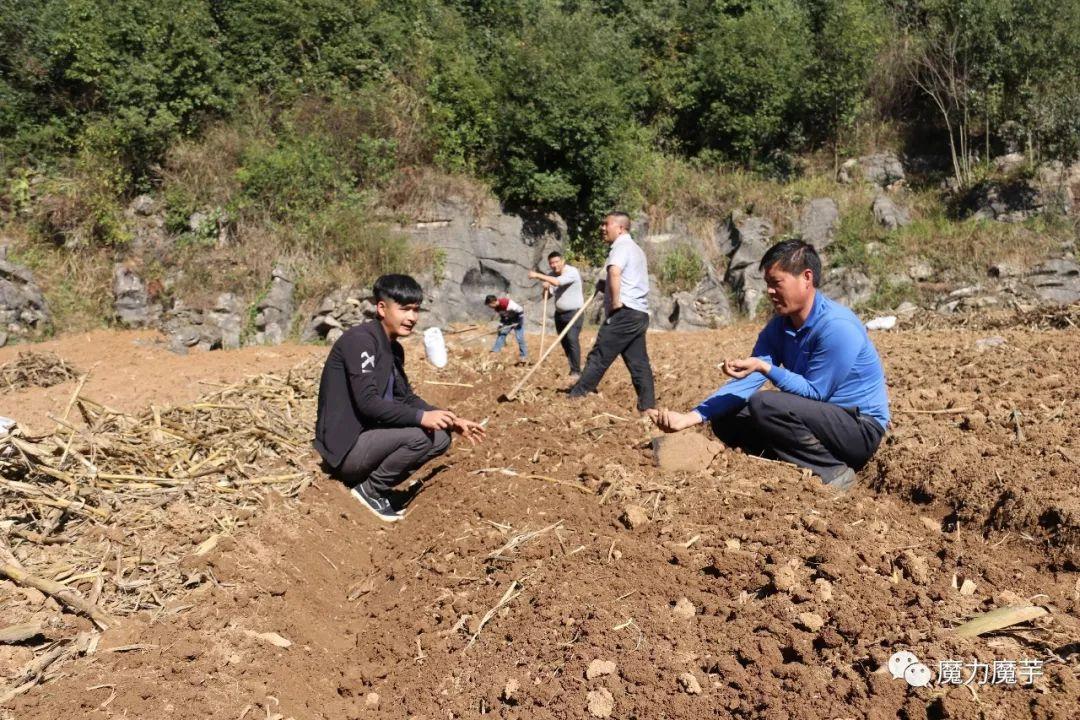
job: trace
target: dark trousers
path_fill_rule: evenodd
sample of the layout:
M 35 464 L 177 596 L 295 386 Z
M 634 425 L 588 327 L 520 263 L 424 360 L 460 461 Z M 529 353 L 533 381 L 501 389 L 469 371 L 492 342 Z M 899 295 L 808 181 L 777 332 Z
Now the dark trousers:
M 712 428 L 717 437 L 728 446 L 742 448 L 746 453 L 786 461 L 808 469 L 829 481 L 845 465 L 858 469 L 865 465 L 876 450 L 885 432 L 878 422 L 869 416 L 861 414 L 857 408 L 845 408 L 826 402 L 812 400 L 788 393 L 765 391 L 752 394 L 746 407 L 735 415 L 712 420 Z
M 579 397 L 595 390 L 615 358 L 621 355 L 629 371 L 638 398 L 637 409 L 643 411 L 655 407 L 654 380 L 646 347 L 646 333 L 649 323 L 649 317 L 647 313 L 624 307 L 612 314 L 601 327 L 593 347 L 587 357 L 585 368 L 580 379 L 570 391 L 570 397 Z
M 406 480 L 419 468 L 432 459 L 446 452 L 452 441 L 447 431 L 429 431 L 419 427 L 401 428 L 378 428 L 362 431 L 335 475 L 350 487 L 367 479 L 374 492 L 385 495 L 393 488 Z
M 579 337 L 584 321 L 584 313 L 573 324 L 561 341 L 561 346 L 567 358 L 571 374 L 581 374 L 580 356 L 581 352 Z M 578 311 L 578 309 L 560 311 L 556 310 L 554 314 L 555 327 L 557 334 L 562 333 Z

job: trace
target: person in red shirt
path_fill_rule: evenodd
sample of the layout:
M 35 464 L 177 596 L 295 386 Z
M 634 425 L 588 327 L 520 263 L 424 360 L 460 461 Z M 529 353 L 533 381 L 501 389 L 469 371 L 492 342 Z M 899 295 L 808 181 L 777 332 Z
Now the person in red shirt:
M 500 325 L 492 351 L 494 353 L 500 352 L 506 343 L 508 334 L 513 330 L 519 350 L 519 357 L 518 364 L 525 364 L 527 360 L 527 353 L 524 329 L 524 310 L 520 305 L 508 297 L 498 298 L 494 295 L 486 295 L 485 304 L 499 315 Z

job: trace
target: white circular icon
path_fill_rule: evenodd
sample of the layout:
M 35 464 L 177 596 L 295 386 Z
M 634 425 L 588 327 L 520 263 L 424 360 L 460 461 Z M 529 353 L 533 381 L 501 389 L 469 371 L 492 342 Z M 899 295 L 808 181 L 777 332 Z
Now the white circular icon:
M 905 670 L 903 674 L 904 679 L 913 687 L 924 687 L 930 684 L 931 678 L 931 670 L 924 664 L 917 662 L 908 666 Z
M 918 659 L 914 654 L 909 651 L 896 651 L 888 660 L 888 668 L 893 678 L 896 679 L 904 678 L 905 671 L 909 666 L 920 663 Z

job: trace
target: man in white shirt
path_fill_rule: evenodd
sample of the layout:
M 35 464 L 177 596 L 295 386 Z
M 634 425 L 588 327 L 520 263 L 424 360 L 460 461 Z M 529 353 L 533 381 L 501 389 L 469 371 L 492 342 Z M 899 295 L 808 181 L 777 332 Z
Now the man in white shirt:
M 531 270 L 528 277 L 545 282 L 545 291 L 550 290 L 554 297 L 554 317 L 556 332 L 561 334 L 584 303 L 581 275 L 576 268 L 566 263 L 560 252 L 554 251 L 548 255 L 548 262 L 552 275 L 547 275 Z M 577 319 L 560 341 L 569 364 L 571 381 L 577 382 L 581 375 L 579 335 L 585 318 L 581 315 Z
M 646 345 L 646 332 L 649 324 L 648 303 L 649 281 L 646 257 L 641 248 L 635 244 L 629 233 L 630 219 L 626 213 L 614 212 L 606 216 L 602 227 L 604 239 L 611 246 L 606 262 L 606 281 L 604 285 L 606 319 L 587 358 L 586 366 L 579 381 L 570 389 L 570 397 L 577 398 L 595 391 L 605 373 L 617 356 L 621 355 L 628 368 L 637 396 L 637 409 L 642 412 L 655 407 L 654 380 Z

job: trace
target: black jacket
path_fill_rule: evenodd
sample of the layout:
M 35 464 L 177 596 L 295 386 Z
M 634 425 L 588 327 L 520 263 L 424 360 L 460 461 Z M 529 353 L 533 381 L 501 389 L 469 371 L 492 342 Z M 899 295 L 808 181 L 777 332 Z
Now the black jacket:
M 391 342 L 377 319 L 349 329 L 334 343 L 324 366 L 319 389 L 314 446 L 329 465 L 337 469 L 362 432 L 375 427 L 400 427 L 419 426 L 423 411 L 436 409 L 413 393 L 404 369 L 404 350 L 398 341 Z M 390 382 L 391 373 L 396 373 L 392 400 L 383 399 Z

